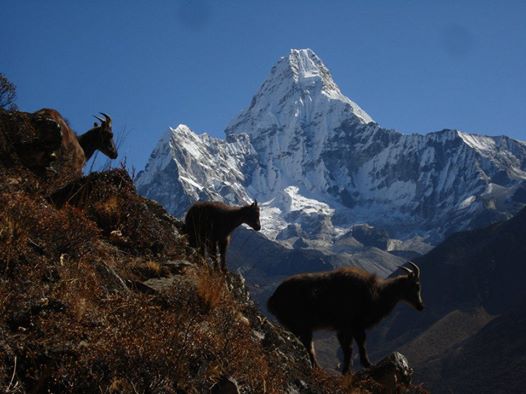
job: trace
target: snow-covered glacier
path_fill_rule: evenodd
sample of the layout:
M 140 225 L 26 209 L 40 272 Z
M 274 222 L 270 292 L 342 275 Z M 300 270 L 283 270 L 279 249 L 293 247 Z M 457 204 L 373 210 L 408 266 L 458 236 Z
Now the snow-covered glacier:
M 405 134 L 381 127 L 357 104 L 342 94 L 327 68 L 311 49 L 294 50 L 279 60 L 249 104 L 225 129 L 226 139 L 220 139 L 196 133 L 183 125 L 169 129 L 154 149 L 146 167 L 135 179 L 139 193 L 162 203 L 173 215 L 182 216 L 191 203 L 199 199 L 219 199 L 236 205 L 257 199 L 262 205 L 263 232 L 271 239 L 290 247 L 345 251 L 361 245 L 376 234 L 376 242 L 388 238 L 385 249 L 404 249 L 404 245 L 434 244 L 451 232 L 476 227 L 511 216 L 526 204 L 526 143 L 504 136 L 492 137 L 466 133 L 458 130 L 445 130 L 424 134 Z M 369 236 L 359 240 L 365 228 Z

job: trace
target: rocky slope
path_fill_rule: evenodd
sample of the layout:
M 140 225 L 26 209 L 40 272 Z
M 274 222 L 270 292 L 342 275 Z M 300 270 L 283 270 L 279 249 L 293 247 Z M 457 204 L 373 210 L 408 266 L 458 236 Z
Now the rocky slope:
M 344 378 L 311 368 L 304 348 L 294 337 L 262 316 L 249 297 L 242 277 L 235 274 L 224 275 L 209 268 L 207 262 L 190 248 L 179 233 L 180 223 L 156 203 L 138 195 L 125 169 L 91 174 L 64 185 L 55 172 L 29 168 L 20 153 L 27 154 L 27 145 L 37 148 L 41 131 L 26 113 L 6 113 L 0 109 L 0 391 L 8 393 L 91 393 L 95 392 L 116 393 L 146 392 L 155 393 L 308 393 L 381 392 L 386 389 L 394 390 L 394 381 L 407 381 L 409 369 L 401 370 L 387 359 L 372 375 L 355 375 Z M 416 388 L 402 386 L 405 391 L 415 392 Z

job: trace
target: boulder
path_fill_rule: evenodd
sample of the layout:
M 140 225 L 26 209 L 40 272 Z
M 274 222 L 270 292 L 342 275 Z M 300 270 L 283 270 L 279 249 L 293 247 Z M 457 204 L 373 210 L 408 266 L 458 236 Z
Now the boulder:
M 369 377 L 378 383 L 383 387 L 385 393 L 395 393 L 400 392 L 400 386 L 406 386 L 410 385 L 412 377 L 414 371 L 409 365 L 406 357 L 402 354 L 398 352 L 394 352 L 380 361 L 379 363 L 367 369 L 357 373 L 360 379 Z

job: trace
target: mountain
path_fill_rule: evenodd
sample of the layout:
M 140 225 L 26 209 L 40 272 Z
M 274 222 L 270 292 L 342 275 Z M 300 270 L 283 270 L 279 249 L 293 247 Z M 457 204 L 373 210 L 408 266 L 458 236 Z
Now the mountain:
M 354 238 L 354 233 L 364 235 L 363 226 L 370 227 L 379 238 L 372 243 L 387 252 L 402 255 L 411 251 L 424 252 L 453 232 L 477 227 L 508 218 L 526 204 L 526 143 L 503 136 L 487 137 L 454 130 L 444 130 L 427 134 L 404 134 L 381 127 L 357 104 L 342 94 L 325 65 L 313 51 L 292 49 L 289 55 L 279 60 L 246 109 L 227 126 L 225 140 L 197 134 L 184 125 L 169 129 L 155 148 L 145 169 L 137 175 L 136 184 L 140 193 L 159 202 L 175 215 L 182 216 L 192 202 L 199 199 L 219 199 L 236 205 L 256 199 L 261 202 L 263 234 L 289 248 L 319 250 L 330 254 L 353 253 L 358 249 L 371 246 Z
M 184 125 L 180 125 L 174 129 L 170 128 L 160 140 L 151 155 L 145 170 L 140 172 L 135 181 L 138 191 L 144 195 L 152 196 L 170 212 L 180 216 L 184 213 L 193 202 L 200 199 L 207 199 L 222 200 L 238 203 L 251 200 L 244 186 L 246 182 L 245 167 L 250 164 L 254 151 L 246 135 L 231 138 L 227 141 L 214 138 L 205 134 L 197 135 Z
M 521 307 L 494 319 L 486 325 L 475 334 L 459 344 L 448 349 L 444 356 L 431 359 L 418 367 L 419 379 L 427 379 L 427 386 L 432 386 L 434 392 L 489 393 L 523 393 L 526 382 L 526 339 L 524 335 L 526 328 L 526 304 Z
M 390 318 L 377 327 L 371 344 L 377 358 L 393 349 L 399 350 L 405 354 L 416 371 L 416 378 L 433 392 L 520 392 L 524 390 L 526 371 L 526 359 L 523 354 L 526 347 L 526 288 L 523 281 L 526 276 L 526 207 L 510 220 L 494 224 L 485 228 L 454 234 L 426 255 L 414 260 L 421 268 L 421 275 L 425 312 L 417 314 L 404 305 L 395 309 Z

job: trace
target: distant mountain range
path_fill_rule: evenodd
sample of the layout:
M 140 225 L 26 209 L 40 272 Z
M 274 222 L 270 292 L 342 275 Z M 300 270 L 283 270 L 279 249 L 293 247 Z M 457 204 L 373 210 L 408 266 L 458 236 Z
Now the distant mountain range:
M 325 65 L 313 51 L 292 49 L 289 55 L 280 59 L 247 108 L 226 127 L 226 139 L 213 138 L 206 134 L 198 135 L 185 125 L 170 128 L 155 147 L 145 169 L 137 175 L 136 184 L 140 193 L 159 202 L 177 216 L 182 216 L 193 201 L 201 199 L 222 200 L 236 205 L 257 199 L 262 206 L 262 231 L 269 238 L 289 248 L 318 250 L 328 255 L 351 256 L 366 248 L 375 247 L 393 255 L 404 257 L 425 252 L 453 232 L 478 227 L 509 218 L 526 204 L 526 143 L 506 137 L 487 137 L 454 130 L 444 130 L 423 135 L 415 134 L 408 135 L 382 128 L 358 105 L 342 94 Z M 379 264 L 378 273 L 386 274 L 397 266 Z

